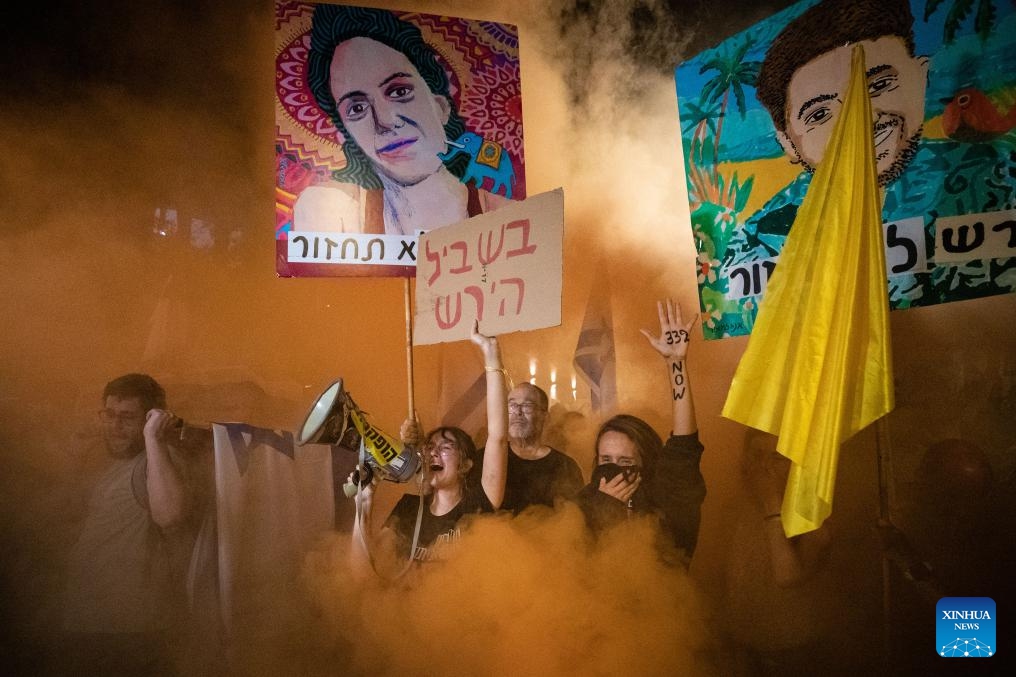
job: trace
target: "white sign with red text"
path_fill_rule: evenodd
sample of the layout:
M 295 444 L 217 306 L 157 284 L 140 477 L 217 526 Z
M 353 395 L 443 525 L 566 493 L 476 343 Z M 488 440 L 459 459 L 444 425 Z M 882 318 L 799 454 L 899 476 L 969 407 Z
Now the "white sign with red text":
M 417 249 L 416 303 L 413 344 L 423 345 L 469 339 L 474 319 L 479 319 L 481 334 L 494 335 L 560 325 L 561 318 L 563 217 L 563 190 L 558 188 L 484 214 L 422 234 Z

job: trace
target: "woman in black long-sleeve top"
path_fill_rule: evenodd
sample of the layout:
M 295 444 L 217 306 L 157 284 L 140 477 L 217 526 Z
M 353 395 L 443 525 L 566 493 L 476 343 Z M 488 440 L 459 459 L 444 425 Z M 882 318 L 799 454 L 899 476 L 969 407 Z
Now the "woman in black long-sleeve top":
M 602 425 L 596 438 L 594 468 L 591 482 L 579 493 L 578 500 L 590 527 L 597 532 L 637 514 L 656 513 L 663 531 L 690 559 L 696 545 L 700 519 L 700 508 L 705 496 L 705 486 L 699 467 L 703 447 L 698 439 L 697 426 L 686 361 L 690 330 L 695 321 L 682 322 L 680 307 L 669 301 L 658 303 L 661 334 L 657 337 L 642 329 L 654 349 L 664 357 L 672 400 L 673 432 L 665 444 L 649 424 L 637 417 L 625 414 L 613 417 Z

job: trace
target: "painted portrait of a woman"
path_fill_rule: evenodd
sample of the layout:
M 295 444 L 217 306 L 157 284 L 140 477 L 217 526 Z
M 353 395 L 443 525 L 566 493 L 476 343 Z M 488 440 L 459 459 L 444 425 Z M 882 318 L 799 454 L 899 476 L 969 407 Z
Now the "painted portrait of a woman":
M 505 198 L 463 181 L 471 160 L 469 152 L 457 152 L 454 142 L 467 131 L 450 90 L 450 82 L 434 48 L 426 42 L 418 26 L 400 19 L 391 11 L 323 4 L 314 9 L 307 66 L 307 84 L 319 108 L 331 119 L 341 139 L 346 166 L 331 173 L 332 184 L 307 186 L 296 201 L 294 214 L 298 229 L 411 235 L 492 210 L 505 203 Z

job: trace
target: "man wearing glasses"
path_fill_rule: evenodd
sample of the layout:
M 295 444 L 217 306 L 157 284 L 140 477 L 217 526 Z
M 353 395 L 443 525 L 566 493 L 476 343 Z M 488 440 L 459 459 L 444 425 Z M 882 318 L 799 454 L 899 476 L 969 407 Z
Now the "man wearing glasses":
M 573 458 L 541 442 L 548 413 L 549 400 L 545 392 L 535 385 L 526 382 L 518 385 L 510 391 L 508 398 L 508 426 L 510 449 L 508 456 L 507 479 L 502 509 L 518 514 L 530 505 L 554 506 L 555 499 L 572 499 L 583 486 L 582 473 Z
M 99 418 L 106 457 L 88 496 L 80 535 L 70 554 L 64 614 L 66 660 L 91 674 L 151 674 L 165 669 L 164 634 L 170 623 L 170 562 L 166 537 L 186 520 L 190 502 L 181 464 L 169 446 L 179 435 L 181 421 L 166 409 L 164 388 L 145 374 L 127 374 L 111 381 L 105 388 Z

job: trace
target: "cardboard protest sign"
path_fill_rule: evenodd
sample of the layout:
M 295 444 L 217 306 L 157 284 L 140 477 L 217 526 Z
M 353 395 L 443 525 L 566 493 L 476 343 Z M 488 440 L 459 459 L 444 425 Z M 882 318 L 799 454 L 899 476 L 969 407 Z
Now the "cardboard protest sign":
M 563 190 L 556 189 L 477 217 L 420 235 L 417 273 L 414 344 L 421 345 L 469 339 L 474 319 L 479 319 L 481 332 L 488 335 L 499 335 L 511 332 L 560 325 L 561 319 L 563 217 Z
M 416 234 L 490 211 L 526 197 L 517 27 L 496 22 L 340 5 L 275 1 L 275 137 L 276 269 L 279 276 L 414 275 Z

